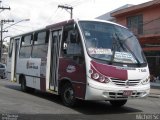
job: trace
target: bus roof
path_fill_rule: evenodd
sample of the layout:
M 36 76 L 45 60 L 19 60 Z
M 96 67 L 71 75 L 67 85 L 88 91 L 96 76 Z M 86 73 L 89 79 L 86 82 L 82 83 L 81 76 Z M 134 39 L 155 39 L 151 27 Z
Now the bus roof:
M 12 36 L 11 38 L 14 38 L 22 36 L 27 34 L 31 34 L 31 33 L 39 31 L 46 30 L 46 28 L 43 28 L 39 29 L 27 32 L 20 34 Z
M 35 32 L 49 29 L 60 28 L 63 26 L 67 25 L 68 24 L 74 23 L 76 20 L 76 22 L 81 21 L 92 21 L 101 22 L 108 23 L 120 26 L 125 28 L 127 28 L 119 24 L 109 21 L 102 20 L 96 19 L 70 19 L 72 20 L 68 20 L 60 22 L 45 26 L 44 28 L 40 29 L 39 29 L 32 31 L 17 35 L 10 37 L 13 38 L 18 37 L 23 35 L 28 34 Z
M 69 20 L 68 20 L 60 22 L 46 26 L 47 29 L 54 28 L 62 27 L 62 26 L 72 23 L 74 23 L 75 20 L 73 19 Z
M 125 28 L 127 28 L 119 24 L 109 21 L 102 20 L 98 19 L 70 19 L 72 20 L 68 20 L 60 22 L 46 26 L 47 29 L 52 28 L 62 27 L 63 26 L 68 24 L 73 23 L 76 21 L 76 22 L 81 21 L 94 21 L 101 22 L 108 23 L 120 26 Z
M 78 21 L 90 21 L 101 22 L 113 24 L 119 26 L 126 28 L 126 27 L 121 25 L 114 22 L 109 21 L 105 20 L 95 19 L 78 19 Z

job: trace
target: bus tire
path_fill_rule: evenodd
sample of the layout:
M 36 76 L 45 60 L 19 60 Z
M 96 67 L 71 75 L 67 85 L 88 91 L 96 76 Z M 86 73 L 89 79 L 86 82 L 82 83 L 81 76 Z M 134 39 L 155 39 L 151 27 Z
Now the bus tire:
M 110 104 L 115 107 L 120 107 L 126 104 L 127 100 L 110 100 Z
M 24 77 L 22 77 L 21 80 L 21 89 L 23 92 L 27 92 L 27 90 L 26 81 Z
M 61 97 L 63 102 L 65 106 L 70 107 L 72 107 L 76 105 L 76 101 L 75 94 L 74 90 L 71 84 L 72 83 L 66 83 L 62 86 L 61 93 Z

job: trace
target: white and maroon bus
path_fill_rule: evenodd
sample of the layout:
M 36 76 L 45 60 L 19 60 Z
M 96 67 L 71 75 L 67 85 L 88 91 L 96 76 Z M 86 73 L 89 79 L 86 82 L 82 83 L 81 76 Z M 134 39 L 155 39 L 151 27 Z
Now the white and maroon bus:
M 149 71 L 146 59 L 136 37 L 126 28 L 120 25 L 110 22 L 98 20 L 70 20 L 47 26 L 43 29 L 38 30 L 15 36 L 11 38 L 7 63 L 7 69 L 8 73 L 7 76 L 10 80 L 21 84 L 22 91 L 24 91 L 36 89 L 45 92 L 61 95 L 63 101 L 66 106 L 74 106 L 77 99 L 88 100 L 110 101 L 111 104 L 115 106 L 121 106 L 125 104 L 129 98 L 142 98 L 148 95 L 150 90 L 150 86 Z

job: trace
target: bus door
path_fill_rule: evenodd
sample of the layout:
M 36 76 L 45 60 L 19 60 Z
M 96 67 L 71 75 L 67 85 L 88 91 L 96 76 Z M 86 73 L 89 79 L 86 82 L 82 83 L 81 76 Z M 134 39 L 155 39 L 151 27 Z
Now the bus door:
M 13 46 L 13 41 L 14 43 L 13 39 L 10 39 L 10 43 L 9 48 L 7 59 L 7 69 L 6 67 L 7 71 L 7 79 L 10 80 L 11 80 L 11 62 L 12 58 Z
M 17 63 L 17 59 L 19 47 L 20 38 L 14 38 L 13 49 L 12 54 L 11 67 L 11 81 L 17 82 L 15 81 L 17 81 L 16 77 Z
M 60 48 L 61 34 L 61 30 L 55 30 L 51 32 L 51 40 L 52 38 L 51 42 L 52 40 L 51 45 L 51 56 L 50 71 L 50 81 L 49 86 L 50 90 L 52 90 L 56 92 L 58 91 L 58 74 L 59 60 Z

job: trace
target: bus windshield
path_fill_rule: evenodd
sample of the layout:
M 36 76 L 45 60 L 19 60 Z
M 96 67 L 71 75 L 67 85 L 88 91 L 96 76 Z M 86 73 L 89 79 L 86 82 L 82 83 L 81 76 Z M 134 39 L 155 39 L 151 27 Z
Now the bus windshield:
M 127 28 L 119 26 L 114 24 L 102 22 L 92 21 L 79 21 L 80 27 L 82 31 L 84 37 L 87 50 L 89 55 L 94 58 L 111 62 L 128 63 L 135 64 L 139 64 L 146 63 L 146 60 L 143 53 L 139 43 L 137 39 Z

